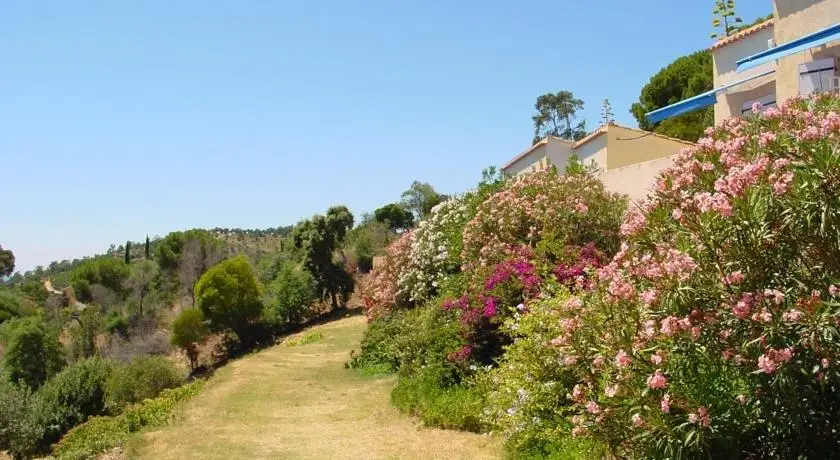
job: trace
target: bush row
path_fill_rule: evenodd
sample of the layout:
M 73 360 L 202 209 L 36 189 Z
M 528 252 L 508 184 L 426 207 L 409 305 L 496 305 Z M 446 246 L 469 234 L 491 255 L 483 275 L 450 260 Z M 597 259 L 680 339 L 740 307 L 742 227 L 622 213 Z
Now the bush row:
M 536 173 L 464 195 L 458 219 L 429 219 L 425 232 L 449 236 L 433 239 L 447 259 L 456 258 L 461 264 L 427 264 L 429 272 L 406 274 L 418 270 L 416 234 L 407 234 L 390 248 L 384 264 L 374 269 L 366 298 L 373 320 L 354 365 L 371 366 L 384 363 L 400 372 L 400 381 L 393 395 L 395 404 L 417 413 L 428 423 L 472 429 L 484 428 L 503 433 L 512 451 L 553 456 L 655 458 L 709 457 L 718 458 L 833 458 L 840 450 L 840 375 L 836 364 L 840 358 L 840 155 L 840 100 L 822 95 L 807 100 L 795 99 L 708 130 L 705 138 L 678 154 L 674 166 L 660 175 L 649 198 L 624 213 L 624 201 L 606 192 L 591 171 L 574 162 L 562 175 L 552 172 Z

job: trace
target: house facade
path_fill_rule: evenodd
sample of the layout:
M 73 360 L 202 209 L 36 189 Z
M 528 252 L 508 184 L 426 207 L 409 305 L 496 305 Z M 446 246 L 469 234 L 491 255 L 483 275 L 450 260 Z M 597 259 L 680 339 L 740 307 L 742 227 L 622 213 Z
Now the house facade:
M 552 166 L 562 170 L 573 155 L 585 163 L 597 166 L 601 178 L 610 191 L 629 195 L 633 199 L 640 199 L 647 195 L 649 188 L 658 172 L 670 165 L 674 154 L 691 143 L 657 134 L 621 126 L 613 123 L 602 126 L 584 138 L 576 142 L 549 136 L 515 157 L 502 167 L 502 172 L 508 177 L 548 168 Z
M 773 5 L 773 18 L 721 39 L 710 47 L 713 57 L 714 89 L 710 91 L 647 114 L 650 122 L 656 122 L 714 104 L 716 124 L 727 118 L 747 114 L 756 101 L 767 107 L 794 96 L 806 96 L 815 92 L 840 92 L 840 4 L 840 0 L 774 0 Z

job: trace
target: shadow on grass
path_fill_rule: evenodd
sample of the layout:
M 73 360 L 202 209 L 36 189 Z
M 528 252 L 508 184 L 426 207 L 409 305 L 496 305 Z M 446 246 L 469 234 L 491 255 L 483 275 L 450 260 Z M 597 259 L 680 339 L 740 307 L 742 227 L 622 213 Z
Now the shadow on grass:
M 193 370 L 189 376 L 189 380 L 210 378 L 219 368 L 223 367 L 232 361 L 263 350 L 278 344 L 287 337 L 298 333 L 308 328 L 355 316 L 363 315 L 365 310 L 361 307 L 341 307 L 322 314 L 295 325 L 288 326 L 274 330 L 267 330 L 258 331 L 257 335 L 262 335 L 254 341 L 254 345 L 246 346 L 228 341 L 222 349 L 214 355 L 214 363 L 210 366 L 202 366 Z

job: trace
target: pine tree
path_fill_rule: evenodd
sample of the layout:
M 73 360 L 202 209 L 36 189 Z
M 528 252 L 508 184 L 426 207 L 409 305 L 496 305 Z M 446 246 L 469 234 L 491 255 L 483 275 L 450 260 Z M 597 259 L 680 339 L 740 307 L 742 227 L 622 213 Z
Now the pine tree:
M 601 114 L 602 124 L 605 125 L 609 124 L 613 122 L 613 117 L 614 115 L 609 100 L 605 98 L 602 104 Z
M 150 245 L 150 241 L 148 235 L 146 236 L 144 252 L 145 258 L 147 260 L 151 260 Z
M 130 262 L 130 256 L 131 242 L 127 241 L 125 246 L 125 250 L 124 261 L 127 264 L 131 263 Z
M 722 28 L 721 32 L 713 32 L 710 37 L 714 39 L 726 37 L 737 31 L 736 23 L 742 23 L 743 21 L 740 17 L 736 16 L 735 7 L 736 7 L 735 0 L 716 0 L 713 12 L 714 18 L 712 23 L 714 29 Z

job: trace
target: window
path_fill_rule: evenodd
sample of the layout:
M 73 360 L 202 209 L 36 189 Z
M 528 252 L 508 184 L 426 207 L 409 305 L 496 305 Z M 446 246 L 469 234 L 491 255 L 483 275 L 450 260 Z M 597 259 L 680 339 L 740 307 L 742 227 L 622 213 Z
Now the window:
M 799 65 L 799 95 L 806 96 L 815 92 L 825 92 L 834 90 L 834 83 L 837 67 L 835 58 L 827 58 L 804 63 Z
M 776 98 L 775 94 L 771 94 L 758 98 L 749 100 L 743 103 L 741 110 L 741 116 L 748 116 L 751 114 L 752 108 L 755 103 L 762 103 L 763 108 L 774 107 L 776 106 Z

